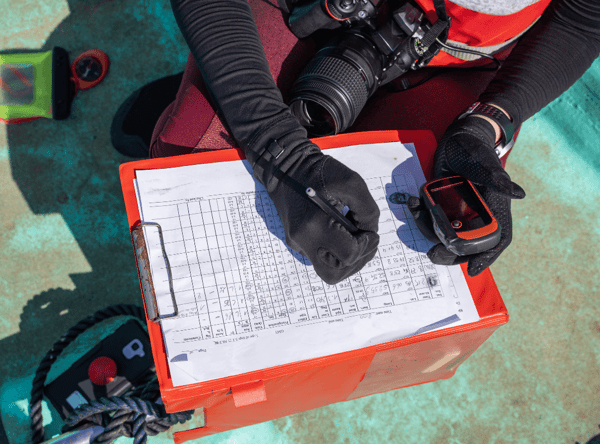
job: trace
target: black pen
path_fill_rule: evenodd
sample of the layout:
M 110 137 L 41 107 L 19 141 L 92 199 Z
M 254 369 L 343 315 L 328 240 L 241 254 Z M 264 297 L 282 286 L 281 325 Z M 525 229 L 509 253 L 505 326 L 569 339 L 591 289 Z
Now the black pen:
M 305 191 L 307 196 L 327 214 L 332 217 L 351 233 L 358 232 L 358 229 L 354 224 L 338 211 L 335 207 L 324 200 L 317 194 L 315 190 L 309 187 Z

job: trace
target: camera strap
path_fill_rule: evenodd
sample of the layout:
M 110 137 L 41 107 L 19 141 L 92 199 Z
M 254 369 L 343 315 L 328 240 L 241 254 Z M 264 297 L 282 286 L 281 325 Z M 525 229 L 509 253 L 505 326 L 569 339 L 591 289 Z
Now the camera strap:
M 427 48 L 427 50 L 416 63 L 416 68 L 420 68 L 428 64 L 431 60 L 441 49 L 441 45 L 435 41 L 439 38 L 441 41 L 446 42 L 448 38 L 449 29 L 451 25 L 451 19 L 448 17 L 445 5 L 445 0 L 433 0 L 434 6 L 438 19 L 424 36 L 421 40 L 422 47 Z
M 435 10 L 439 20 L 443 20 L 447 21 L 449 19 L 445 6 L 445 0 L 433 0 Z

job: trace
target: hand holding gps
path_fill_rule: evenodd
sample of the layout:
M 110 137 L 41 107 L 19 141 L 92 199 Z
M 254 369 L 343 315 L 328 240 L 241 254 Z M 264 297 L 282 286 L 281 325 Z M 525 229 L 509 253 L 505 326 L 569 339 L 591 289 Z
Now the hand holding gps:
M 430 181 L 421 187 L 419 193 L 425 207 L 428 211 L 432 221 L 434 233 L 449 251 L 459 256 L 464 256 L 479 253 L 494 247 L 499 243 L 501 235 L 501 227 L 484 201 L 471 182 L 460 175 Z
M 512 199 L 523 199 L 526 193 L 517 183 L 513 182 L 504 168 L 501 146 L 511 147 L 514 140 L 508 142 L 510 128 L 501 130 L 500 146 L 497 142 L 496 128 L 488 119 L 496 120 L 493 114 L 481 112 L 485 118 L 474 112 L 479 109 L 476 105 L 473 113 L 459 116 L 446 130 L 438 143 L 434 156 L 431 177 L 442 181 L 437 184 L 427 184 L 422 191 L 421 198 L 411 197 L 407 204 L 419 228 L 434 245 L 426 254 L 432 262 L 439 265 L 453 265 L 468 262 L 467 272 L 470 277 L 477 276 L 492 264 L 510 244 L 512 239 L 512 226 L 511 203 Z M 495 234 L 494 218 L 500 232 Z M 502 121 L 497 124 L 502 128 Z

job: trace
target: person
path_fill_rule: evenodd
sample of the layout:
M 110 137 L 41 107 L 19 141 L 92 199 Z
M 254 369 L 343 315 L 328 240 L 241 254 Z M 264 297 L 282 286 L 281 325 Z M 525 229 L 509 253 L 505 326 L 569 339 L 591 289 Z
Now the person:
M 292 114 L 284 99 L 294 78 L 323 42 L 309 38 L 298 40 L 286 26 L 286 17 L 297 2 L 280 0 L 278 7 L 262 0 L 171 0 L 174 15 L 191 52 L 184 72 L 155 81 L 135 92 L 121 106 L 111 127 L 112 143 L 121 153 L 135 157 L 161 157 L 238 146 L 252 165 L 254 177 L 265 186 L 284 225 L 287 245 L 311 260 L 318 275 L 332 285 L 359 271 L 375 254 L 379 239 L 377 234 L 379 210 L 360 175 L 324 153 L 307 137 L 307 131 Z M 503 61 L 499 70 L 482 70 L 488 59 L 444 49 L 431 60 L 428 67 L 461 67 L 399 94 L 382 87 L 373 95 L 349 131 L 417 129 L 432 129 L 438 143 L 434 158 L 434 178 L 460 174 L 473 182 L 503 229 L 500 243 L 490 250 L 471 256 L 454 256 L 440 242 L 427 253 L 432 262 L 446 266 L 468 261 L 468 275 L 475 276 L 491 265 L 510 244 L 512 237 L 511 199 L 524 199 L 525 193 L 504 170 L 507 154 L 494 151 L 511 127 L 518 132 L 520 125 L 564 92 L 583 75 L 600 53 L 600 3 L 594 0 L 512 0 L 489 2 L 478 0 L 457 0 L 445 3 L 447 14 L 452 20 L 447 39 L 462 47 L 485 51 Z M 286 177 L 313 188 L 338 208 L 349 206 L 348 218 L 360 229 L 352 234 L 289 187 Z M 433 24 L 438 17 L 432 0 L 415 0 Z M 413 200 L 409 203 L 416 220 L 424 214 L 421 204 Z M 413 85 L 428 68 L 403 75 Z M 466 116 L 462 116 L 466 108 L 478 103 L 485 104 Z

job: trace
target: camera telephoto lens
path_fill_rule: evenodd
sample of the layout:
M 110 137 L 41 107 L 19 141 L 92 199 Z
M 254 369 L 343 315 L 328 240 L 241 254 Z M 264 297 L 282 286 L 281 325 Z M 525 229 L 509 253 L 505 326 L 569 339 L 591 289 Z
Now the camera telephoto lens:
M 382 69 L 383 57 L 368 38 L 361 33 L 349 31 L 333 38 L 320 50 L 304 69 L 293 84 L 290 93 L 290 110 L 307 130 L 309 137 L 319 137 L 341 133 L 352 125 L 368 99 L 377 90 L 377 81 Z
M 335 119 L 333 117 L 326 109 L 317 103 L 306 99 L 303 103 L 305 115 L 310 119 L 309 125 L 313 130 L 316 135 L 322 136 L 335 133 L 336 127 Z

